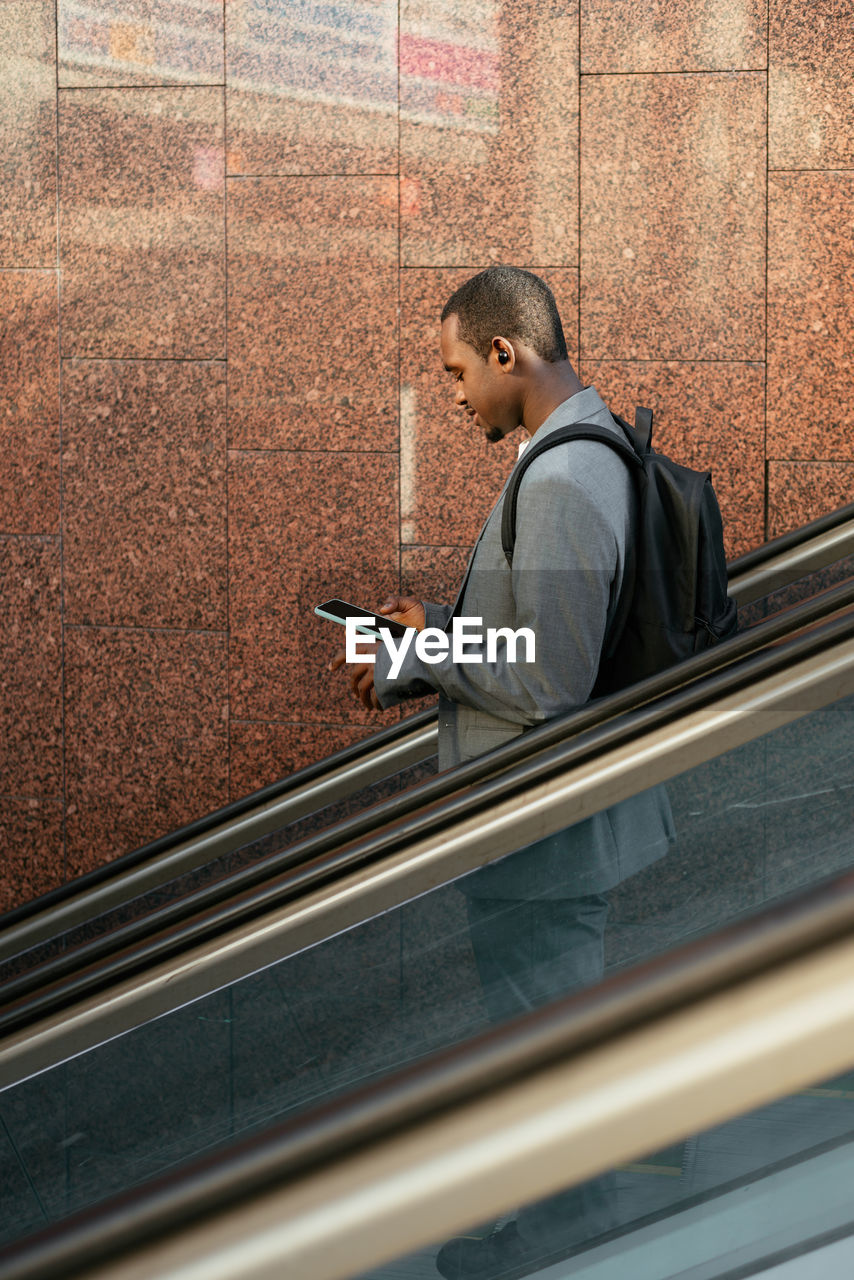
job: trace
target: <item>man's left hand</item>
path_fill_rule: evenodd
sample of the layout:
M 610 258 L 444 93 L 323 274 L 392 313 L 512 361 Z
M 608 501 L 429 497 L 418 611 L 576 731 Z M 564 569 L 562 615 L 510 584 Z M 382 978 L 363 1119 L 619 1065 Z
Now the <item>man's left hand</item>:
M 367 710 L 383 710 L 374 687 L 374 663 L 355 663 L 348 666 L 348 679 L 353 693 Z M 335 654 L 329 665 L 329 671 L 336 671 L 346 664 L 346 651 L 342 649 Z M 378 643 L 370 644 L 360 639 L 359 648 L 362 653 L 377 652 Z

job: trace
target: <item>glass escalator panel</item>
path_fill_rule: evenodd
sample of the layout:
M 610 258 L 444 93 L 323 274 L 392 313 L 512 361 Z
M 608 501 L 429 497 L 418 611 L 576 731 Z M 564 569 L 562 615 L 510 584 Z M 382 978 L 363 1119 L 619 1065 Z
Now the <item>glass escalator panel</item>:
M 357 1280 L 504 1280 L 524 1276 L 547 1280 L 742 1280 L 754 1276 L 767 1280 L 847 1280 L 854 1272 L 854 1071 L 817 1084 L 707 1130 L 533 1203 L 524 1203 L 501 1219 L 480 1224 L 390 1264 L 359 1273 Z
M 754 912 L 854 863 L 854 696 L 845 696 L 776 727 L 750 726 L 757 737 L 568 828 L 432 890 L 19 1083 L 0 1093 L 2 1181 L 20 1207 L 3 1218 L 5 1242 L 230 1143 L 447 1047 L 465 1042 L 486 1029 Z

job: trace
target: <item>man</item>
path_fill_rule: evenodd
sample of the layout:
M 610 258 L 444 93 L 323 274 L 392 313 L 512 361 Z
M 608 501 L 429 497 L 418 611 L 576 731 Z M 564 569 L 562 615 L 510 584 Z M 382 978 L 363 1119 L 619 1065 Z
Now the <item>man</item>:
M 592 695 L 627 572 L 636 515 L 636 500 L 629 468 L 613 450 L 597 441 L 572 441 L 547 451 L 528 467 L 520 484 L 512 568 L 502 549 L 501 522 L 506 484 L 480 534 L 455 605 L 442 607 L 409 597 L 387 599 L 381 611 L 415 627 L 450 628 L 455 617 L 480 618 L 483 636 L 489 628 L 530 628 L 536 637 L 534 662 L 515 661 L 507 646 L 479 663 L 456 663 L 451 652 L 437 662 L 425 662 L 410 644 L 395 680 L 390 677 L 391 656 L 381 645 L 374 661 L 350 667 L 351 686 L 364 705 L 385 708 L 435 689 L 439 695 L 439 764 L 444 769 L 502 745 L 528 728 L 583 705 Z M 466 876 L 459 885 L 466 896 L 473 947 L 490 1019 L 498 1023 L 602 976 L 608 890 L 665 852 L 672 835 L 666 797 L 653 789 Z M 441 359 L 454 381 L 455 402 L 491 442 L 520 428 L 537 442 L 562 426 L 584 422 L 620 431 L 594 387 L 583 387 L 570 363 L 556 303 L 546 283 L 527 271 L 500 265 L 477 274 L 453 294 L 442 311 Z M 444 1276 L 493 1277 L 548 1250 L 582 1240 L 610 1225 L 609 1180 L 602 1179 L 531 1209 L 486 1240 L 457 1240 L 445 1246 L 436 1262 Z

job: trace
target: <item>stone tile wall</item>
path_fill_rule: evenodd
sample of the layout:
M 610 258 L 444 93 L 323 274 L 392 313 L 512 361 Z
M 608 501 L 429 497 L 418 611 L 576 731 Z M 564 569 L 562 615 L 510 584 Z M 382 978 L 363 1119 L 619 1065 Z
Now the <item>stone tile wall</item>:
M 398 586 L 447 596 L 515 453 L 514 442 L 488 448 L 455 413 L 437 355 L 438 313 L 449 291 L 478 268 L 504 260 L 542 272 L 555 290 L 578 368 L 622 413 L 643 402 L 656 408 L 658 441 L 679 459 L 714 470 L 733 554 L 851 499 L 854 486 L 854 402 L 850 393 L 854 278 L 854 0 L 332 0 L 7 0 L 0 8 L 0 583 L 0 906 L 10 906 L 352 741 L 382 722 L 361 712 L 323 672 L 335 640 L 309 609 L 324 592 L 369 601 Z

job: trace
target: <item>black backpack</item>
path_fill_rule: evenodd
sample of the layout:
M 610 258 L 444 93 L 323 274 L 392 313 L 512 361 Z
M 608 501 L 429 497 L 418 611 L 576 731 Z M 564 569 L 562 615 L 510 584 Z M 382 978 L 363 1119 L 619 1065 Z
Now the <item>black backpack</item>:
M 595 424 L 581 423 L 559 429 L 525 451 L 509 482 L 502 514 L 502 545 L 508 563 L 512 564 L 519 484 L 526 469 L 542 452 L 571 440 L 596 440 L 615 450 L 630 466 L 638 496 L 638 525 L 616 614 L 610 627 L 592 696 L 596 697 L 619 690 L 719 642 L 737 631 L 736 603 L 727 596 L 728 581 L 721 515 L 709 473 L 684 468 L 651 448 L 652 410 L 637 408 L 634 429 L 615 414 L 614 419 L 624 433 L 622 438 Z

